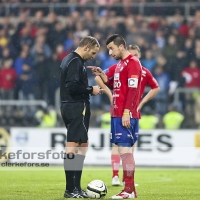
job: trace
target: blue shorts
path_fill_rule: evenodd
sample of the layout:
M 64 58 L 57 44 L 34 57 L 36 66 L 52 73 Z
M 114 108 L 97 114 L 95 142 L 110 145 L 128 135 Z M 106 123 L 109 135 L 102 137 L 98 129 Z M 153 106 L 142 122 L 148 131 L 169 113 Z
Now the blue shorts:
M 119 144 L 119 146 L 125 146 L 129 147 L 133 146 L 138 139 L 138 134 L 139 128 L 138 119 L 134 118 L 132 118 L 130 119 L 131 127 L 129 128 L 125 128 L 122 124 L 122 118 L 118 117 L 116 118 L 111 118 L 111 137 L 110 142 L 115 144 Z

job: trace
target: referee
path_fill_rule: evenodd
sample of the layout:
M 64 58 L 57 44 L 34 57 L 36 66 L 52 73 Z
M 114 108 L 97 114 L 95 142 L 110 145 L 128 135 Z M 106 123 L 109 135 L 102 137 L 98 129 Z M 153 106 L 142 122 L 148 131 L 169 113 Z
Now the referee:
M 66 181 L 66 189 L 64 193 L 64 198 L 89 198 L 85 191 L 81 189 L 81 180 L 83 165 L 88 145 L 88 132 L 90 117 L 90 108 L 89 95 L 97 95 L 102 93 L 102 90 L 97 86 L 88 86 L 88 79 L 86 69 L 84 65 L 85 61 L 93 58 L 99 50 L 100 46 L 96 38 L 89 36 L 87 36 L 80 41 L 79 45 L 76 50 L 64 58 L 61 64 L 60 69 L 61 70 L 60 77 L 60 85 L 61 107 L 61 114 L 64 122 L 67 129 L 67 133 L 66 152 L 64 159 L 64 165 Z

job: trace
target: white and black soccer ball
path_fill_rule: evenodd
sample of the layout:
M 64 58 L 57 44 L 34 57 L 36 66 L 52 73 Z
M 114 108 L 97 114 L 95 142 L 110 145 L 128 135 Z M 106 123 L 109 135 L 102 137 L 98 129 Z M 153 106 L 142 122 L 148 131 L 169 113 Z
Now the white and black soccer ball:
M 107 187 L 106 185 L 103 181 L 99 180 L 94 180 L 90 182 L 87 187 L 86 192 L 88 194 L 89 198 L 95 198 L 99 199 L 100 198 L 104 198 L 106 196 L 108 189 L 107 191 Z

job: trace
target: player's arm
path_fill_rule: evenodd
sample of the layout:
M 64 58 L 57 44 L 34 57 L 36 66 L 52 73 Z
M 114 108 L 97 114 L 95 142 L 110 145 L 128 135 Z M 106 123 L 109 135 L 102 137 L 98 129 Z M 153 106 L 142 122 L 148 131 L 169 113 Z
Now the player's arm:
M 151 89 L 147 94 L 141 101 L 138 107 L 138 110 L 142 110 L 141 109 L 144 105 L 146 103 L 154 97 L 156 96 L 160 89 L 158 84 L 154 77 L 152 76 L 151 72 L 147 70 L 147 73 L 145 78 L 147 78 L 147 83 L 151 88 Z
M 157 88 L 151 89 L 147 94 L 141 101 L 138 107 L 138 110 L 142 110 L 141 109 L 144 105 L 146 103 L 154 97 L 156 96 L 160 89 L 159 87 Z
M 87 66 L 87 68 L 91 69 L 92 73 L 96 76 L 100 76 L 102 80 L 104 83 L 108 82 L 108 78 L 101 68 L 100 67 L 92 66 Z
M 106 70 L 106 74 L 101 68 L 93 66 L 88 66 L 87 68 L 91 69 L 93 74 L 97 76 L 101 77 L 102 80 L 112 91 L 113 87 L 113 79 L 116 66 L 116 64 L 110 67 Z
M 137 99 L 138 85 L 139 79 L 141 79 L 141 66 L 139 60 L 133 60 L 130 62 L 129 63 L 127 71 L 128 69 L 128 90 L 127 94 L 126 99 L 124 110 L 122 118 L 122 125 L 129 129 L 130 126 L 130 117 L 129 113 L 137 102 L 136 99 Z
M 100 87 L 100 88 L 104 90 L 104 92 L 108 97 L 110 101 L 111 105 L 112 103 L 112 94 L 110 90 L 104 83 L 101 77 L 100 76 L 96 76 L 95 79 L 95 80 Z

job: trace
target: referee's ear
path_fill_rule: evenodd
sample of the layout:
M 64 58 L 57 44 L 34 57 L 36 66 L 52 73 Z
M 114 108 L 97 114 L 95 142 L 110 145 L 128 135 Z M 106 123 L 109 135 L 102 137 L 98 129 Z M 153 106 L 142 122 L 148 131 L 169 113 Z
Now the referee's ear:
M 84 51 L 88 51 L 89 48 L 88 45 L 85 45 L 83 48 Z

